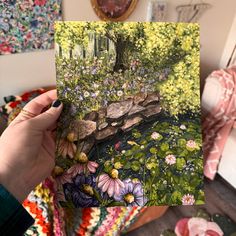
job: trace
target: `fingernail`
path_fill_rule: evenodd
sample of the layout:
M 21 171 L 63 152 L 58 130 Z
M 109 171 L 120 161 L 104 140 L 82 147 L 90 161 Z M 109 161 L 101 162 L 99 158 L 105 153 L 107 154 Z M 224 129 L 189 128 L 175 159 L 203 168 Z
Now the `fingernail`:
M 56 108 L 60 106 L 61 105 L 61 101 L 60 100 L 56 100 L 51 104 L 53 105 L 51 106 Z

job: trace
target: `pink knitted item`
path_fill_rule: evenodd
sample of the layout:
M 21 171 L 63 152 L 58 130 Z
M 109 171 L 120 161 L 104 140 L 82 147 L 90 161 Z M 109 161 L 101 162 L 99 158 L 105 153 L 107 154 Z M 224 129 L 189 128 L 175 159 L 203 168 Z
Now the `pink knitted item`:
M 214 179 L 223 150 L 227 139 L 234 125 L 236 117 L 236 66 L 228 69 L 216 71 L 215 70 L 212 74 L 213 77 L 217 78 L 223 88 L 220 100 L 216 107 L 207 115 L 203 121 L 203 148 L 205 161 L 204 164 L 204 175 L 210 179 Z

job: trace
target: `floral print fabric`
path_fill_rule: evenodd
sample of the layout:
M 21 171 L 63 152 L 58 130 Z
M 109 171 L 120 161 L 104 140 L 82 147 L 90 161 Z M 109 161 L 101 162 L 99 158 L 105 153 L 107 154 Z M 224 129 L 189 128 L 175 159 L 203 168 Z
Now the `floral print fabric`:
M 11 0 L 1 0 L 0 3 L 0 55 L 24 52 L 41 49 L 49 49 L 53 47 L 54 39 L 53 40 L 54 32 L 54 20 L 61 20 L 61 0 L 25 0 L 21 1 Z

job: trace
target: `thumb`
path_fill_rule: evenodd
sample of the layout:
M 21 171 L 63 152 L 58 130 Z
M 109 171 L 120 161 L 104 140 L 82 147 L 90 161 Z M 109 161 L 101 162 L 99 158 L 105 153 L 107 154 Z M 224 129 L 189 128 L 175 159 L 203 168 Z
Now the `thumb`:
M 39 130 L 44 131 L 51 127 L 51 126 L 55 124 L 55 123 L 59 117 L 61 113 L 63 106 L 63 104 L 58 100 L 57 100 L 53 102 L 51 108 L 48 109 L 48 110 L 33 118 L 31 120 L 33 123 L 35 128 Z

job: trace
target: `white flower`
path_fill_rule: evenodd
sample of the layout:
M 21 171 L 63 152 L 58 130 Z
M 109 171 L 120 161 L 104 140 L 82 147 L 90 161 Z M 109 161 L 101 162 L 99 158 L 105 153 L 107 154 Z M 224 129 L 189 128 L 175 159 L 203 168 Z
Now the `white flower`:
M 165 162 L 169 165 L 172 165 L 176 163 L 176 157 L 174 155 L 170 154 L 171 155 L 167 155 L 165 158 Z
M 193 140 L 189 140 L 188 142 L 187 140 L 186 146 L 190 148 L 194 148 L 193 149 L 197 147 L 197 145 L 195 141 Z
M 90 96 L 90 94 L 87 90 L 86 92 L 85 90 L 84 95 L 85 98 Z
M 186 130 L 186 126 L 182 124 L 180 127 L 181 128 L 179 129 Z
M 122 154 L 123 154 L 127 151 L 124 150 L 122 150 Z
M 96 83 L 93 84 L 94 88 L 98 88 L 100 86 Z
M 127 83 L 124 83 L 122 86 L 123 89 L 127 88 Z
M 140 148 L 143 149 L 144 149 L 144 145 L 141 145 Z
M 160 134 L 156 132 L 153 132 L 151 136 L 152 139 L 157 140 L 160 136 Z
M 123 95 L 123 91 L 119 90 L 117 93 L 117 94 L 119 97 Z
M 189 194 L 185 194 L 182 198 L 182 204 L 185 205 L 193 205 L 195 202 L 194 196 Z

